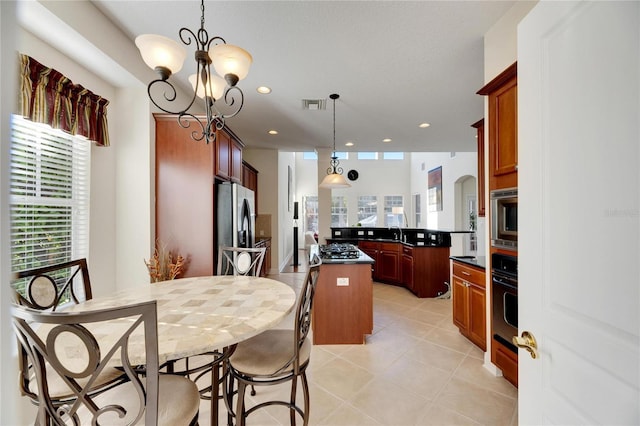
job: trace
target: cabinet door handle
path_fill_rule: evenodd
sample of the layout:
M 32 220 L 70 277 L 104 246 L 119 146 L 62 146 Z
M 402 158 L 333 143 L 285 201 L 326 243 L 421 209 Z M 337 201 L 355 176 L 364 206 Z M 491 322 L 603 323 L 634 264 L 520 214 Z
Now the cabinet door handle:
M 471 276 L 471 273 L 465 271 L 461 271 L 463 275 L 470 276 Z

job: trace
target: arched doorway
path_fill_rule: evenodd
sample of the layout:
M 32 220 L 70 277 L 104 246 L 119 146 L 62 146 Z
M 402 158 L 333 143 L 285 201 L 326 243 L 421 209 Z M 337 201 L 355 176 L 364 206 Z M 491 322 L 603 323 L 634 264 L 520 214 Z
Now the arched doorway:
M 465 175 L 460 177 L 455 181 L 454 190 L 455 203 L 454 207 L 455 221 L 455 231 L 471 231 L 467 233 L 456 234 L 457 236 L 452 236 L 452 246 L 451 251 L 452 255 L 477 255 L 478 245 L 476 230 L 478 225 L 477 208 L 477 194 L 476 190 L 477 186 L 475 177 L 470 175 Z

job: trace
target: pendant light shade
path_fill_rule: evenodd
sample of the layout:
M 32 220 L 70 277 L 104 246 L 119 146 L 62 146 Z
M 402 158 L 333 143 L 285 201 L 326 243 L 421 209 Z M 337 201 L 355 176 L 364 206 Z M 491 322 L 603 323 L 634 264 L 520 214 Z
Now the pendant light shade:
M 347 188 L 351 186 L 342 174 L 342 169 L 339 165 L 338 159 L 336 155 L 335 136 L 335 101 L 339 98 L 339 94 L 331 94 L 329 98 L 333 100 L 333 154 L 330 162 L 330 166 L 327 170 L 327 175 L 318 186 L 321 188 L 325 188 L 329 189 L 338 188 Z
M 320 184 L 319 187 L 324 188 L 347 188 L 351 186 L 346 180 L 342 174 L 337 173 L 333 173 L 327 175 Z

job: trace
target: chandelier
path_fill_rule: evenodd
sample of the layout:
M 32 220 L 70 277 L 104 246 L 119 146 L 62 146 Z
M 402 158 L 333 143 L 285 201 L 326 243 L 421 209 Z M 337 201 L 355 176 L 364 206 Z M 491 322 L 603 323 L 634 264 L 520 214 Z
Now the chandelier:
M 331 94 L 329 98 L 333 100 L 333 154 L 330 162 L 330 166 L 327 170 L 327 174 L 319 186 L 321 188 L 347 188 L 351 186 L 342 174 L 343 170 L 339 165 L 338 159 L 336 155 L 335 126 L 335 104 L 340 95 L 337 94 Z
M 184 128 L 190 127 L 190 122 L 195 121 L 200 127 L 192 132 L 191 137 L 197 141 L 204 140 L 208 143 L 215 141 L 216 131 L 225 127 L 225 120 L 238 114 L 243 107 L 244 94 L 236 84 L 247 76 L 252 60 L 251 55 L 245 50 L 237 46 L 227 44 L 225 40 L 218 36 L 210 38 L 205 28 L 204 9 L 204 0 L 201 0 L 201 27 L 196 33 L 184 27 L 179 30 L 179 36 L 182 43 L 187 46 L 194 44 L 196 48 L 195 57 L 197 72 L 189 77 L 194 93 L 184 109 L 174 110 L 168 108 L 177 99 L 176 87 L 168 80 L 170 76 L 178 72 L 182 68 L 186 55 L 185 48 L 176 41 L 160 35 L 144 34 L 137 37 L 135 42 L 145 63 L 159 74 L 159 78 L 150 82 L 147 89 L 150 100 L 158 108 L 167 113 L 178 115 L 178 123 Z M 197 97 L 204 99 L 206 123 L 189 111 Z M 224 113 L 219 109 L 224 105 Z M 211 64 L 216 74 L 212 73 Z

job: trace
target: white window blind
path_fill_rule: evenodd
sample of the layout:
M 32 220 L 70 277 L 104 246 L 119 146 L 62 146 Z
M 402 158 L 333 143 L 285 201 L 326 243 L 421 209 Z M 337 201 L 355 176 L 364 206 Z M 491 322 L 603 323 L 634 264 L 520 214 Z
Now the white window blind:
M 39 123 L 35 123 L 14 115 L 12 121 L 10 202 L 11 206 L 11 244 L 12 270 L 15 272 L 88 256 L 89 228 L 90 160 L 91 150 L 90 142 Z

